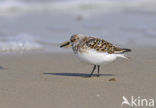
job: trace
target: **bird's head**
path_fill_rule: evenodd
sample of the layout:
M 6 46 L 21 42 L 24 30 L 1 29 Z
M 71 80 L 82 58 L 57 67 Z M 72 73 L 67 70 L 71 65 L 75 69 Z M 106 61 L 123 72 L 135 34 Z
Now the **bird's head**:
M 75 44 L 79 43 L 79 42 L 83 37 L 84 39 L 84 35 L 80 34 L 75 34 L 70 37 L 70 41 L 63 42 L 60 46 L 61 47 L 66 47 L 73 46 Z

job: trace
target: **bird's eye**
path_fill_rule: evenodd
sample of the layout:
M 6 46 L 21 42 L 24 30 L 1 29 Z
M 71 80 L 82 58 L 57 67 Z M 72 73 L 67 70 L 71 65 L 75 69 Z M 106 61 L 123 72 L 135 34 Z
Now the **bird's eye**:
M 74 42 L 74 39 L 72 39 L 71 42 Z

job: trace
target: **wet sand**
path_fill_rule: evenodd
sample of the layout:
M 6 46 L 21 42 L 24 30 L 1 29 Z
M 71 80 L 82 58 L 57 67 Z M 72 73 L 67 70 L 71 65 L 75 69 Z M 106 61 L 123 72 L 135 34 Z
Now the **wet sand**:
M 128 99 L 131 96 L 137 97 L 139 96 L 145 98 L 156 98 L 156 85 L 155 87 L 156 77 L 155 79 L 156 71 L 156 57 L 154 47 L 150 48 L 141 48 L 133 49 L 133 52 L 127 55 L 132 58 L 128 60 L 119 59 L 112 64 L 108 65 L 101 66 L 101 76 L 99 77 L 86 78 L 90 73 L 92 66 L 81 62 L 71 53 L 62 53 L 64 54 L 56 53 L 48 53 L 17 55 L 1 55 L 0 58 L 0 108 L 121 108 L 122 96 L 126 96 Z M 129 108 L 128 106 L 124 106 L 124 108 Z

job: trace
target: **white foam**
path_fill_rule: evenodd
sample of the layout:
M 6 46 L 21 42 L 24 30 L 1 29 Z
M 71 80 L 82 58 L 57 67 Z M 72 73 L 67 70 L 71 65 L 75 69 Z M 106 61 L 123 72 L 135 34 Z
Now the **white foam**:
M 34 40 L 36 39 L 30 35 L 26 34 L 22 34 L 24 33 L 20 34 L 16 36 L 11 36 L 6 38 L 2 38 L 4 39 L 0 41 L 0 51 L 3 52 L 17 52 L 33 50 L 38 50 L 43 48 L 43 46 L 36 41 L 38 40 Z

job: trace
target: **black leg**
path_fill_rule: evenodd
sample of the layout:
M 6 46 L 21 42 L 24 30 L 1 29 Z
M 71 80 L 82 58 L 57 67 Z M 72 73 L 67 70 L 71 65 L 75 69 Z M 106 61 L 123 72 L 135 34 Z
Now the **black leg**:
M 94 65 L 93 69 L 90 75 L 88 76 L 91 77 L 92 76 L 96 68 L 96 65 Z
M 99 78 L 100 74 L 99 76 L 100 69 L 100 65 L 98 65 L 98 73 L 97 75 Z

